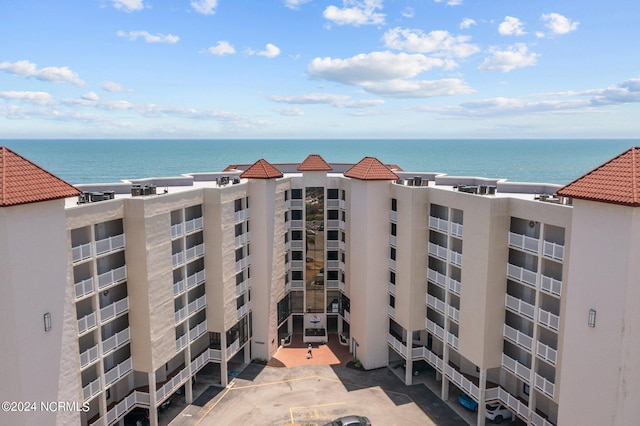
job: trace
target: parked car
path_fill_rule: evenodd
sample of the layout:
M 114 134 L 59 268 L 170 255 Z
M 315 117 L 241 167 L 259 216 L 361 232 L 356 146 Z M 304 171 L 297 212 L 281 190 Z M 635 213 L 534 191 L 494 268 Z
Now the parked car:
M 124 424 L 127 426 L 147 426 L 150 424 L 149 417 L 149 410 L 141 407 L 136 407 L 129 413 L 124 417 Z
M 371 422 L 367 417 L 354 415 L 349 415 L 336 419 L 331 422 L 324 425 L 325 426 L 371 426 Z
M 458 398 L 458 402 L 464 407 L 469 410 L 473 411 L 477 411 L 478 407 L 478 403 L 473 399 L 465 393 L 461 393 L 459 397 Z
M 498 424 L 502 422 L 503 420 L 508 418 L 512 421 L 514 416 L 512 412 L 500 403 L 491 403 L 486 405 L 486 418 Z

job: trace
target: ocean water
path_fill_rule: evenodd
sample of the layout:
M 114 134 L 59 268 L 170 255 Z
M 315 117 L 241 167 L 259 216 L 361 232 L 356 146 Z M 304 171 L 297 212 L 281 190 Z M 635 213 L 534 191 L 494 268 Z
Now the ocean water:
M 250 164 L 262 158 L 272 163 L 301 162 L 310 154 L 320 154 L 328 162 L 356 163 L 366 156 L 373 156 L 388 164 L 396 164 L 406 171 L 439 172 L 450 175 L 504 178 L 513 181 L 566 184 L 633 146 L 640 145 L 640 139 L 586 140 L 547 139 L 488 140 L 465 139 L 413 140 L 350 139 L 344 140 L 326 139 L 275 140 L 18 140 L 0 139 L 0 145 L 6 146 L 52 173 L 73 184 L 83 183 L 114 182 L 123 179 L 180 175 L 184 173 L 220 171 L 231 164 Z

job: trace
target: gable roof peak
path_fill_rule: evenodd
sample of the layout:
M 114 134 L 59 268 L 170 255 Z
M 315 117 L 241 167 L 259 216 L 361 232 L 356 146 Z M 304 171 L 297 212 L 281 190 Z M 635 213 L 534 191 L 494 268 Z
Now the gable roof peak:
M 280 178 L 284 175 L 276 168 L 264 159 L 261 159 L 257 161 L 241 174 L 239 178 L 256 179 L 269 179 Z
M 362 180 L 396 180 L 400 178 L 397 175 L 375 157 L 365 157 L 359 162 L 344 173 L 344 176 L 351 178 Z

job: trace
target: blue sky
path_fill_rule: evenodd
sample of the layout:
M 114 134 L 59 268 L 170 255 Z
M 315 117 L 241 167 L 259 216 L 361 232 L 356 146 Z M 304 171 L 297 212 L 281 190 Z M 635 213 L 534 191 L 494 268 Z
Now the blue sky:
M 0 2 L 0 138 L 527 138 L 638 137 L 640 133 L 640 2 L 633 0 L 486 0 L 25 0 Z

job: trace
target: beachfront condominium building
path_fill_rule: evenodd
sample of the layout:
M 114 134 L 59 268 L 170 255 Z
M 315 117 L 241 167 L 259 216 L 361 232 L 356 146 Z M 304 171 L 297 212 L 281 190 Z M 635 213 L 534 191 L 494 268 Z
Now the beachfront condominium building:
M 566 186 L 405 171 L 368 156 L 356 164 L 330 163 L 313 154 L 300 163 L 233 165 L 220 172 L 123 181 L 109 184 L 70 185 L 5 147 L 0 148 L 0 353 L 0 400 L 16 402 L 0 413 L 0 424 L 122 425 L 124 416 L 136 407 L 148 408 L 152 426 L 158 423 L 157 409 L 176 392 L 184 392 L 187 403 L 195 399 L 192 382 L 206 368 L 214 370 L 218 385 L 225 386 L 232 372 L 229 365 L 270 358 L 298 332 L 305 342 L 340 341 L 368 369 L 406 365 L 401 378 L 410 385 L 414 362 L 429 363 L 445 400 L 463 391 L 478 404 L 477 424 L 485 424 L 485 404 L 499 401 L 529 425 L 630 425 L 640 419 L 640 209 L 640 148 L 632 148 Z

